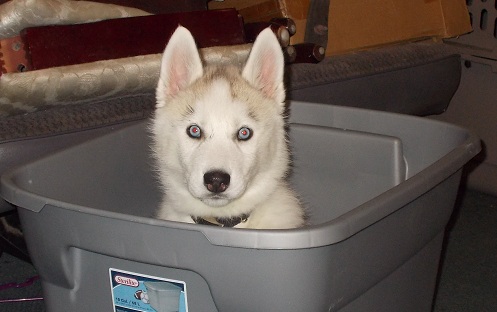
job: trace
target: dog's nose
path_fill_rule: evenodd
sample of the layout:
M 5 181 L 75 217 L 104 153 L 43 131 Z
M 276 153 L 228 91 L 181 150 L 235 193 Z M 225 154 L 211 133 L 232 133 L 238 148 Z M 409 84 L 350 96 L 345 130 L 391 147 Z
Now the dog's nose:
M 228 188 L 230 181 L 230 176 L 228 173 L 218 170 L 214 170 L 208 172 L 204 174 L 204 184 L 209 191 L 215 193 L 219 193 L 223 192 Z

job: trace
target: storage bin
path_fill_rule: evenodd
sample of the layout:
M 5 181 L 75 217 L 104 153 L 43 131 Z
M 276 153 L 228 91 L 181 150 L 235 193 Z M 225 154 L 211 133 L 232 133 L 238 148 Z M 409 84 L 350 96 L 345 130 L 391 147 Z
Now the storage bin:
M 132 287 L 143 282 L 171 282 L 184 288 L 185 310 L 192 311 L 430 311 L 445 227 L 453 209 L 463 165 L 480 151 L 480 140 L 472 134 L 459 127 L 427 119 L 367 110 L 312 103 L 291 102 L 290 134 L 294 165 L 290 180 L 309 209 L 311 225 L 300 229 L 284 230 L 231 229 L 150 219 L 161 199 L 150 153 L 150 138 L 144 121 L 67 149 L 4 174 L 1 181 L 1 196 L 18 207 L 31 257 L 41 277 L 47 311 L 117 311 L 142 311 L 115 307 L 111 286 L 118 274 L 121 285 Z

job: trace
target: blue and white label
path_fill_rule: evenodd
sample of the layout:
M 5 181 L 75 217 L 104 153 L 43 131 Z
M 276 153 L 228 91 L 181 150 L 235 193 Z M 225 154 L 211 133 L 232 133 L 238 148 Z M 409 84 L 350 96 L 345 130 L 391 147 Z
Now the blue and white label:
M 109 268 L 109 270 L 114 309 L 114 312 L 188 312 L 187 306 L 186 285 L 184 282 L 180 281 L 151 276 Z

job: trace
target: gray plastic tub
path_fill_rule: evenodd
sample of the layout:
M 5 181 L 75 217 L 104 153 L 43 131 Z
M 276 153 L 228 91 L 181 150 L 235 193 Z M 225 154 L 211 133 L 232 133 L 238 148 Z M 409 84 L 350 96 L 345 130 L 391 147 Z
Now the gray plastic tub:
M 430 311 L 435 285 L 444 230 L 453 209 L 463 165 L 480 151 L 480 140 L 464 129 L 431 120 L 373 111 L 310 103 L 292 102 L 290 134 L 293 152 L 294 168 L 291 180 L 309 208 L 311 226 L 293 230 L 243 230 L 170 222 L 151 218 L 161 198 L 153 170 L 145 121 L 94 139 L 2 175 L 1 194 L 6 200 L 18 206 L 29 250 L 42 280 L 47 311 L 141 311 L 118 308 L 120 301 L 130 305 L 147 301 L 142 289 L 135 292 L 136 301 L 118 298 L 113 287 L 131 287 L 148 282 L 170 282 L 184 289 L 180 310 L 207 312 L 214 311 Z

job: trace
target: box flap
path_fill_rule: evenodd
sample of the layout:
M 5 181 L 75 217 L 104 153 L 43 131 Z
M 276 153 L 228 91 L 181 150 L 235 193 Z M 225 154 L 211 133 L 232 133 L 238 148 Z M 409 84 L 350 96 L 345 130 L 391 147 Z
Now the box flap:
M 464 1 L 442 0 L 440 2 L 441 6 L 442 16 L 444 22 L 444 26 L 445 31 L 444 38 L 452 37 L 457 36 L 471 32 L 472 28 L 471 24 L 470 17 L 467 7 Z

